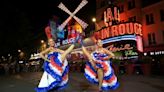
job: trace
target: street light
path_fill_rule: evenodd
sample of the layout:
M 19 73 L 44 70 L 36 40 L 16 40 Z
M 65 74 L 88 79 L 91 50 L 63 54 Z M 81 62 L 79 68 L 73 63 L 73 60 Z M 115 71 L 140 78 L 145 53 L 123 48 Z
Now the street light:
M 41 40 L 41 43 L 44 43 L 44 40 Z
M 18 52 L 20 53 L 21 51 L 19 48 Z
M 40 47 L 42 52 L 45 48 L 46 50 L 46 44 L 44 40 L 41 40 L 41 46 Z
M 10 54 L 8 54 L 8 57 L 10 57 Z
M 92 22 L 96 22 L 96 18 L 92 18 Z
M 92 19 L 93 24 L 92 24 L 91 28 L 92 32 L 91 30 L 90 35 L 94 35 L 93 34 L 96 29 L 95 30 L 96 22 L 96 18 L 94 16 Z
M 93 22 L 95 26 L 94 27 L 95 30 L 99 30 L 101 28 L 99 24 L 97 23 L 96 22 L 96 18 L 94 16 L 92 19 L 92 23 Z

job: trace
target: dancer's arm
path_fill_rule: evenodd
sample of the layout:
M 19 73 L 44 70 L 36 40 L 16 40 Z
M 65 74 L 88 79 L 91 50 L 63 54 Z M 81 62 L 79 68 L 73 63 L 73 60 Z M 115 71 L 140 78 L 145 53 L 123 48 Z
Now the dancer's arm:
M 107 57 L 103 59 L 105 60 L 109 60 L 109 59 L 114 57 L 115 55 L 110 51 L 104 48 L 103 47 L 103 51 L 110 56 Z
M 56 49 L 56 51 L 62 54 L 64 53 L 64 50 L 58 49 Z
M 47 49 L 39 53 L 39 56 L 46 61 L 50 62 L 51 61 L 44 56 L 44 55 L 50 51 L 51 49 L 52 48 L 47 48 Z

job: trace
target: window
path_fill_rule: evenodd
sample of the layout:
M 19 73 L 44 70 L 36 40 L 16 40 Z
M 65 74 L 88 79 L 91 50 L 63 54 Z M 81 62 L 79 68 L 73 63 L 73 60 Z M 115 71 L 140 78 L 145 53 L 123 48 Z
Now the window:
M 149 33 L 148 36 L 148 41 L 149 45 L 151 45 L 156 44 L 155 33 Z
M 129 21 L 132 22 L 136 22 L 136 16 L 132 16 L 134 17 L 129 17 Z
M 125 12 L 124 11 L 124 7 L 125 6 L 121 5 L 119 7 L 119 13 Z
M 151 14 L 147 14 L 146 17 L 146 23 L 147 25 L 152 24 L 154 24 L 154 20 L 152 12 Z
M 156 44 L 155 33 L 152 33 L 152 40 L 153 44 Z
M 164 21 L 164 10 L 160 10 L 160 13 L 161 21 Z
M 128 1 L 128 10 L 135 8 L 135 0 L 130 0 L 132 1 Z

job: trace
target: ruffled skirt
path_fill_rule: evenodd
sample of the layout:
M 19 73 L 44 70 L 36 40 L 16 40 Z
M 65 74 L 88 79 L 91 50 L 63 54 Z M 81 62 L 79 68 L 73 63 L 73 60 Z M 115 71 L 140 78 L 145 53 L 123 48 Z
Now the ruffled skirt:
M 96 63 L 96 67 L 99 68 L 103 69 L 104 75 L 101 89 L 104 90 L 108 90 L 112 89 L 113 90 L 117 88 L 118 88 L 119 84 L 117 80 L 117 77 L 116 77 L 112 68 L 109 61 L 107 62 Z M 98 84 L 98 76 L 97 72 L 92 66 L 90 62 L 86 62 L 85 73 L 85 75 L 86 79 L 90 81 L 91 83 Z
M 52 63 L 46 62 L 45 61 L 44 68 L 44 72 L 41 79 L 39 84 L 37 88 L 36 89 L 37 92 L 47 92 L 51 90 L 58 90 L 64 88 L 68 83 L 68 63 L 66 60 L 63 65 L 61 61 L 60 63 L 60 60 L 56 60 L 55 62 L 50 62 Z

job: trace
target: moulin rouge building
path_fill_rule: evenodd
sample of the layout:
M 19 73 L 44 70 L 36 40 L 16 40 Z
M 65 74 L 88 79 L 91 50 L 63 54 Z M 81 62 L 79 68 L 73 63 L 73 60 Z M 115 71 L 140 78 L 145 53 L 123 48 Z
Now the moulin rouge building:
M 94 32 L 94 35 L 98 36 L 103 40 L 104 46 L 105 47 L 110 50 L 118 53 L 116 53 L 118 57 L 116 57 L 117 59 L 124 60 L 130 59 L 135 60 L 135 58 L 139 58 L 139 57 L 142 53 L 143 57 L 150 57 L 151 63 L 150 63 L 152 71 L 155 75 L 155 73 L 160 74 L 164 73 L 164 57 L 163 59 L 164 53 L 164 4 L 164 0 L 157 0 L 153 2 L 149 1 L 150 2 L 145 2 L 142 0 L 117 0 L 117 2 L 110 2 L 110 0 L 96 0 L 96 19 L 97 19 L 95 24 L 96 28 L 96 32 Z

